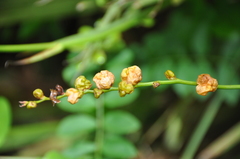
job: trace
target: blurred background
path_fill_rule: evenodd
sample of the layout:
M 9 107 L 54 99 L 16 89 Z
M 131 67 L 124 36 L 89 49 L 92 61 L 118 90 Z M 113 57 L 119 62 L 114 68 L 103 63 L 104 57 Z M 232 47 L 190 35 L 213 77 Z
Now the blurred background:
M 91 101 L 96 99 L 90 97 L 79 101 L 79 105 L 71 108 L 64 102 L 52 106 L 51 100 L 41 103 L 34 109 L 20 108 L 18 102 L 26 100 L 36 100 L 32 94 L 34 89 L 41 88 L 48 97 L 50 93 L 49 89 L 59 84 L 65 89 L 73 86 L 74 79 L 80 75 L 84 75 L 90 80 L 100 70 L 107 69 L 113 72 L 116 77 L 115 86 L 120 80 L 120 73 L 123 68 L 133 65 L 138 65 L 142 70 L 143 82 L 162 80 L 167 80 L 163 73 L 167 70 L 172 70 L 178 78 L 192 81 L 196 81 L 198 75 L 206 73 L 217 79 L 220 84 L 239 84 L 240 59 L 240 2 L 236 0 L 219 1 L 215 0 L 196 1 L 168 0 L 156 0 L 146 5 L 135 9 L 141 12 L 150 9 L 151 16 L 146 18 L 142 22 L 115 33 L 107 35 L 105 39 L 88 43 L 78 47 L 74 46 L 54 56 L 32 64 L 5 66 L 6 61 L 13 61 L 32 56 L 32 51 L 19 51 L 13 52 L 1 51 L 0 56 L 0 92 L 2 103 L 10 103 L 10 115 L 0 121 L 4 125 L 5 120 L 10 119 L 11 126 L 6 126 L 8 130 L 5 136 L 1 138 L 0 156 L 22 156 L 35 157 L 42 156 L 52 150 L 62 151 L 68 148 L 73 139 L 58 138 L 55 134 L 61 120 L 72 113 L 93 114 L 95 107 Z M 136 89 L 133 94 L 120 98 L 116 92 L 110 92 L 105 95 L 106 112 L 111 109 L 127 111 L 135 116 L 141 124 L 141 128 L 133 134 L 124 136 L 136 145 L 137 155 L 131 158 L 167 159 L 180 158 L 188 144 L 197 125 L 201 121 L 203 116 L 210 111 L 210 125 L 203 136 L 195 155 L 199 158 L 216 158 L 220 159 L 231 158 L 240 158 L 240 137 L 239 120 L 240 122 L 239 90 L 218 90 L 205 96 L 199 96 L 195 91 L 195 86 L 179 85 L 161 85 L 157 88 L 147 87 Z M 1 0 L 0 5 L 0 44 L 20 44 L 49 42 L 75 34 L 87 32 L 97 28 L 102 18 L 115 3 L 127 3 L 127 1 L 95 0 L 84 1 L 74 0 L 69 1 L 61 0 Z M 127 12 L 129 5 L 120 11 L 114 19 L 120 19 L 131 12 Z M 65 155 L 71 158 L 82 158 L 77 155 L 67 155 L 66 150 Z M 216 110 L 208 110 L 213 104 L 217 105 Z M 132 6 L 140 4 L 140 0 L 135 0 Z M 217 145 L 227 145 L 219 151 Z M 216 152 L 208 156 L 209 151 Z M 225 140 L 218 140 L 225 135 Z M 207 147 L 215 143 L 215 147 Z M 236 134 L 231 135 L 228 131 Z

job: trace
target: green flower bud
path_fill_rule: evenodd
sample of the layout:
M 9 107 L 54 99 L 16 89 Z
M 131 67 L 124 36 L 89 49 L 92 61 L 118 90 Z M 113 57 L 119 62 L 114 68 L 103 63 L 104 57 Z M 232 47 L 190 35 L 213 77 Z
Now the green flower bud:
M 79 76 L 75 81 L 75 88 L 79 90 L 83 90 L 83 91 L 87 89 L 90 89 L 92 85 L 90 81 L 85 78 L 85 76 Z
M 174 80 L 177 79 L 175 75 L 171 70 L 167 70 L 165 73 L 166 78 L 170 80 Z
M 45 97 L 43 91 L 40 89 L 35 89 L 33 92 L 33 96 L 38 99 L 43 99 Z
M 36 108 L 37 107 L 37 103 L 34 101 L 29 101 L 27 105 L 28 110 L 29 109 Z
M 125 96 L 127 94 L 131 94 L 134 90 L 134 86 L 132 84 L 128 83 L 125 81 L 121 81 L 119 84 L 119 93 L 121 97 Z
M 101 89 L 95 88 L 94 89 L 94 96 L 95 98 L 99 98 L 100 96 L 103 92 Z

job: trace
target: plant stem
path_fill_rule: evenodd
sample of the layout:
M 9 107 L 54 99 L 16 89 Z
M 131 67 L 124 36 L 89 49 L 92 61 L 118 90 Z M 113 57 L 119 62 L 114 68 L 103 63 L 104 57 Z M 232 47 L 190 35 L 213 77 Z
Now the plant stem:
M 180 84 L 191 85 L 195 86 L 198 84 L 196 83 L 197 82 L 184 80 L 178 79 L 174 80 L 163 80 L 148 82 L 143 82 L 139 83 L 133 87 L 136 87 L 134 88 L 141 87 L 154 86 L 152 85 L 156 82 L 161 84 L 159 85 L 176 84 Z M 218 85 L 218 89 L 240 89 L 240 85 Z M 105 93 L 113 91 L 117 91 L 120 89 L 117 87 L 110 87 L 112 88 L 105 90 L 101 90 Z M 51 99 L 49 98 L 46 97 L 46 98 L 36 101 L 36 103 L 40 103 Z M 92 90 L 86 90 L 85 89 L 84 94 L 93 93 L 95 92 Z M 57 99 L 60 99 L 67 96 L 65 95 L 60 95 L 62 96 L 58 96 Z
M 215 117 L 219 109 L 221 104 L 221 99 L 220 101 L 217 94 L 212 100 L 208 107 L 206 108 L 205 112 L 197 126 L 188 143 L 180 159 L 193 159 L 196 152 L 207 131 Z
M 95 159 L 102 159 L 102 154 L 104 138 L 104 96 L 101 96 L 100 100 L 97 100 L 96 103 L 96 133 L 95 140 L 96 148 L 95 155 Z

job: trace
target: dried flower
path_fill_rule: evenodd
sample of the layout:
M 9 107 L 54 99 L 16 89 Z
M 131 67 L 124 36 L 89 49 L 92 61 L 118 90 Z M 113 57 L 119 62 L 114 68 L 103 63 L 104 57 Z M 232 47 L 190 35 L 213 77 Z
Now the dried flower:
M 23 107 L 27 106 L 28 102 L 29 101 L 19 101 L 19 107 Z
M 131 94 L 134 90 L 134 86 L 132 84 L 128 83 L 125 81 L 121 81 L 119 84 L 119 93 L 121 97 L 123 97 L 127 94 Z
M 75 81 L 75 88 L 80 89 L 78 90 L 83 90 L 90 89 L 92 85 L 90 81 L 85 78 L 85 76 L 79 76 Z
M 57 87 L 55 87 L 58 93 L 58 95 L 63 95 L 64 94 L 64 90 L 63 90 L 62 86 L 58 85 L 55 86 Z
M 50 99 L 52 100 L 53 106 L 57 103 L 60 103 L 61 101 L 57 99 L 58 91 L 54 89 L 50 89 Z
M 129 67 L 122 70 L 121 77 L 122 81 L 126 81 L 128 84 L 132 84 L 134 86 L 139 83 L 142 79 L 141 69 L 137 66 L 135 65 L 130 67 Z
M 94 88 L 94 96 L 95 98 L 99 98 L 100 96 L 103 92 L 103 90 L 96 88 Z
M 166 78 L 170 80 L 172 80 L 176 79 L 176 77 L 174 73 L 170 70 L 167 70 L 165 73 Z
M 199 95 L 203 95 L 203 96 L 207 95 L 208 92 L 213 92 L 217 90 L 218 84 L 217 80 L 213 78 L 208 74 L 202 74 L 198 76 L 197 82 L 196 91 Z
M 96 84 L 98 89 L 110 89 L 114 82 L 115 77 L 114 76 L 112 73 L 107 70 L 105 70 L 101 71 L 102 72 L 96 74 L 93 79 L 93 80 Z
M 68 96 L 68 102 L 72 104 L 74 104 L 78 102 L 78 99 L 82 97 L 83 93 L 83 91 L 80 91 L 74 88 L 71 88 L 67 89 L 67 90 L 65 94 Z
M 38 99 L 43 99 L 45 97 L 43 91 L 40 89 L 35 89 L 33 92 L 33 96 Z

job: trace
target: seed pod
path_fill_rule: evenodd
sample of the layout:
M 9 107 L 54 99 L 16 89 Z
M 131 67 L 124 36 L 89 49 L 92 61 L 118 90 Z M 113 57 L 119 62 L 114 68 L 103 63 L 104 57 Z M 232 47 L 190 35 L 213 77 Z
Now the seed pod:
M 56 103 L 60 103 L 61 101 L 57 99 L 58 91 L 54 89 L 50 89 L 50 98 L 53 104 L 53 107 Z
M 85 76 L 79 76 L 75 81 L 75 88 L 79 90 L 83 90 L 90 89 L 92 85 L 90 81 L 85 78 Z
M 78 99 L 82 97 L 83 93 L 83 91 L 80 91 L 74 88 L 71 88 L 67 89 L 67 90 L 65 94 L 68 96 L 68 102 L 72 104 L 74 104 L 78 102 Z
M 112 73 L 107 70 L 105 70 L 101 71 L 102 72 L 96 74 L 93 79 L 93 80 L 96 84 L 98 89 L 110 89 L 114 82 L 115 77 L 114 76 Z
M 139 83 L 142 79 L 141 69 L 137 66 L 135 65 L 130 67 L 129 67 L 122 70 L 121 77 L 122 81 L 126 81 L 128 84 L 132 84 L 134 86 Z
M 207 95 L 208 92 L 213 92 L 217 90 L 218 85 L 218 81 L 210 76 L 209 74 L 202 74 L 198 76 L 197 82 L 196 91 L 199 95 L 203 95 L 203 96 Z
M 33 92 L 33 96 L 38 99 L 43 99 L 45 97 L 43 91 L 40 89 L 35 89 Z
M 170 80 L 172 80 L 176 79 L 176 77 L 174 73 L 170 70 L 167 70 L 165 73 L 166 78 Z

